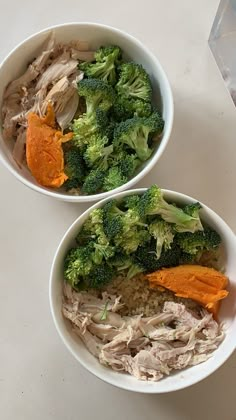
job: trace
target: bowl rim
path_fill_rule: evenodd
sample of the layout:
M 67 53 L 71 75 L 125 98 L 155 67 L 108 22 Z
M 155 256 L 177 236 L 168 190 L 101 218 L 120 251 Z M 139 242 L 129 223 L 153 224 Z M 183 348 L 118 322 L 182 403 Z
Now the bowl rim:
M 224 355 L 218 360 L 216 360 L 214 366 L 210 369 L 210 373 L 207 369 L 202 369 L 202 374 L 200 379 L 198 378 L 193 379 L 191 376 L 184 381 L 184 383 L 176 384 L 172 389 L 167 390 L 155 387 L 155 384 L 160 384 L 160 382 L 153 382 L 154 386 L 153 388 L 148 387 L 143 389 L 139 389 L 139 381 L 137 380 L 134 384 L 130 385 L 125 383 L 120 384 L 114 379 L 107 376 L 95 368 L 91 367 L 89 363 L 84 362 L 83 358 L 72 348 L 64 335 L 57 318 L 56 312 L 54 307 L 53 298 L 54 270 L 57 265 L 57 259 L 64 242 L 77 225 L 80 225 L 80 220 L 89 214 L 93 209 L 102 207 L 105 203 L 111 199 L 116 199 L 124 197 L 131 194 L 140 194 L 146 191 L 148 188 L 138 188 L 123 191 L 106 198 L 94 204 L 82 213 L 68 228 L 61 239 L 54 255 L 50 271 L 49 288 L 49 299 L 50 309 L 54 324 L 59 335 L 62 341 L 68 350 L 83 367 L 92 374 L 101 380 L 114 386 L 125 390 L 139 393 L 152 394 L 159 394 L 172 392 L 187 388 L 195 384 L 200 382 L 212 374 L 224 364 L 236 349 L 236 344 L 232 343 L 224 352 Z M 234 237 L 235 245 L 236 247 L 236 237 L 233 231 L 225 221 L 216 213 L 204 203 L 200 202 L 204 210 L 207 211 L 209 217 L 220 223 L 224 230 Z M 167 189 L 162 189 L 164 196 L 167 195 L 170 200 L 181 199 L 189 203 L 199 201 L 193 197 L 179 192 Z M 236 330 L 234 335 L 236 340 Z
M 117 193 L 128 189 L 140 181 L 155 165 L 163 153 L 168 143 L 172 130 L 174 115 L 174 107 L 173 96 L 170 84 L 167 75 L 157 57 L 138 39 L 125 31 L 112 26 L 100 23 L 85 21 L 79 22 L 71 22 L 53 25 L 32 34 L 16 45 L 7 55 L 0 64 L 0 72 L 10 57 L 14 54 L 17 49 L 21 47 L 27 42 L 49 31 L 52 31 L 56 29 L 71 26 L 85 26 L 87 25 L 95 28 L 102 28 L 120 35 L 129 40 L 144 51 L 151 58 L 159 72 L 163 81 L 163 86 L 165 86 L 166 96 L 166 101 L 168 104 L 168 115 L 167 128 L 164 136 L 157 150 L 150 159 L 147 165 L 136 175 L 126 183 L 119 187 L 110 191 L 92 195 L 80 195 L 58 194 L 52 190 L 46 189 L 28 180 L 22 175 L 10 164 L 2 153 L 0 153 L 0 160 L 3 164 L 18 180 L 31 189 L 44 195 L 49 196 L 58 200 L 69 202 L 80 202 L 82 203 L 100 200 L 109 196 L 114 193 Z

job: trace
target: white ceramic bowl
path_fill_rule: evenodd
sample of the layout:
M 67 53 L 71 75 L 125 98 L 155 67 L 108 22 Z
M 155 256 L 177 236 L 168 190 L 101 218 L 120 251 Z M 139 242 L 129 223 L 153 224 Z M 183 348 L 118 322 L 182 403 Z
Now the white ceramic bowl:
M 56 252 L 51 269 L 49 294 L 51 311 L 56 328 L 65 345 L 75 358 L 89 371 L 101 379 L 111 384 L 124 389 L 137 392 L 148 393 L 163 393 L 178 390 L 194 384 L 200 381 L 208 376 L 221 366 L 229 357 L 234 350 L 236 345 L 236 260 L 236 238 L 234 234 L 224 221 L 215 213 L 206 206 L 202 204 L 201 215 L 201 219 L 214 229 L 216 229 L 221 236 L 224 246 L 226 258 L 226 274 L 230 280 L 228 297 L 222 302 L 219 314 L 219 321 L 224 322 L 226 330 L 226 337 L 219 347 L 213 354 L 211 358 L 202 364 L 180 371 L 165 378 L 158 382 L 148 382 L 140 381 L 130 375 L 116 372 L 101 365 L 94 356 L 90 354 L 80 339 L 71 332 L 71 325 L 62 315 L 61 311 L 62 295 L 63 273 L 63 263 L 66 252 L 71 247 L 76 236 L 82 225 L 92 210 L 103 206 L 105 202 L 112 198 L 120 198 L 132 194 L 143 193 L 146 189 L 134 189 L 113 195 L 95 204 L 81 215 L 71 226 L 67 231 L 61 241 Z M 190 203 L 197 201 L 190 197 L 173 191 L 164 190 L 164 194 L 167 201 L 173 202 L 181 205 Z
M 69 23 L 52 27 L 39 32 L 28 38 L 16 47 L 6 58 L 0 66 L 0 101 L 1 103 L 4 90 L 8 83 L 22 74 L 26 68 L 27 64 L 35 58 L 35 53 L 40 48 L 47 37 L 49 32 L 53 30 L 55 34 L 56 41 L 65 43 L 74 40 L 79 39 L 88 41 L 90 48 L 95 49 L 102 45 L 111 44 L 116 44 L 120 46 L 124 53 L 125 58 L 141 64 L 145 67 L 149 74 L 152 82 L 154 95 L 153 96 L 154 102 L 162 114 L 165 124 L 161 140 L 149 160 L 144 163 L 140 168 L 136 176 L 125 184 L 114 190 L 112 192 L 119 192 L 129 188 L 139 181 L 142 177 L 148 173 L 158 161 L 166 146 L 170 136 L 173 120 L 173 101 L 171 89 L 165 73 L 156 57 L 139 41 L 132 36 L 120 30 L 108 26 L 95 23 Z M 6 144 L 0 133 L 0 158 L 4 164 L 16 178 L 32 189 L 41 193 L 64 201 L 77 202 L 86 202 L 98 200 L 110 196 L 111 192 L 106 192 L 94 195 L 86 196 L 75 196 L 51 189 L 40 186 L 31 175 L 28 170 L 19 168 L 12 157 L 12 145 Z

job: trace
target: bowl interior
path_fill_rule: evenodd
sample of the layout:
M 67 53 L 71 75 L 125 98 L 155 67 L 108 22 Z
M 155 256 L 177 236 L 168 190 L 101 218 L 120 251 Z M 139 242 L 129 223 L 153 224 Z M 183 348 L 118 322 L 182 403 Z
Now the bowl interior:
M 161 140 L 157 142 L 154 153 L 151 158 L 142 165 L 134 178 L 125 184 L 126 188 L 132 185 L 140 179 L 140 174 L 144 168 L 151 168 L 162 153 L 168 140 L 172 126 L 173 112 L 172 96 L 168 81 L 158 61 L 141 43 L 131 36 L 119 30 L 103 25 L 87 23 L 73 23 L 58 26 L 45 30 L 29 38 L 17 47 L 6 59 L 0 67 L 0 101 L 2 101 L 4 90 L 8 83 L 21 75 L 26 70 L 28 63 L 34 59 L 42 48 L 43 43 L 46 41 L 51 30 L 54 31 L 56 41 L 66 43 L 70 41 L 80 39 L 88 42 L 91 49 L 95 49 L 102 45 L 115 44 L 119 45 L 123 49 L 125 59 L 134 61 L 143 65 L 149 73 L 153 87 L 153 102 L 161 112 L 165 121 L 165 125 Z M 98 200 L 110 194 L 110 193 L 101 193 L 94 196 L 71 196 L 59 190 L 54 190 L 39 186 L 26 168 L 19 168 L 12 156 L 12 150 L 13 146 L 12 142 L 5 143 L 0 133 L 0 155 L 3 161 L 15 176 L 23 182 L 37 190 L 60 199 L 64 199 L 68 201 L 85 201 Z M 116 190 L 117 192 L 124 189 L 123 186 Z
M 88 351 L 78 337 L 72 333 L 70 324 L 62 315 L 61 310 L 62 294 L 63 272 L 63 262 L 66 251 L 72 246 L 75 237 L 91 210 L 101 206 L 109 199 L 105 199 L 95 205 L 80 216 L 69 229 L 64 236 L 57 250 L 52 267 L 50 282 L 50 302 L 53 318 L 57 329 L 64 343 L 77 360 L 87 369 L 94 374 L 105 381 L 122 388 L 137 392 L 154 393 L 158 393 L 169 392 L 187 387 L 205 378 L 215 370 L 228 358 L 235 348 L 236 336 L 236 270 L 235 266 L 236 254 L 236 237 L 222 219 L 211 210 L 203 205 L 201 212 L 201 219 L 210 226 L 218 231 L 222 238 L 224 246 L 226 273 L 230 280 L 229 289 L 229 296 L 222 302 L 219 314 L 219 321 L 225 324 L 226 332 L 226 336 L 219 348 L 215 351 L 210 359 L 202 364 L 180 371 L 165 378 L 158 382 L 146 382 L 140 381 L 129 375 L 115 372 L 101 365 Z M 196 201 L 182 194 L 165 191 L 165 198 L 171 202 L 182 205 Z M 134 193 L 142 193 L 146 189 L 138 189 L 117 194 L 117 198 Z

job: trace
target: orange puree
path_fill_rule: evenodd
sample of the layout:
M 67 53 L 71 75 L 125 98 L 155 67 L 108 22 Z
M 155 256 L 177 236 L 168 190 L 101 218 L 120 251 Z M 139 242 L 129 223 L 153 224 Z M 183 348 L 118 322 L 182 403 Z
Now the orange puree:
M 68 178 L 64 172 L 64 157 L 61 144 L 68 141 L 73 137 L 73 133 L 64 134 L 60 131 L 56 130 L 55 125 L 55 116 L 53 108 L 50 103 L 47 109 L 47 113 L 45 117 L 41 118 L 35 113 L 30 113 L 28 117 L 28 123 L 26 139 L 26 156 L 27 164 L 32 174 L 41 186 L 59 188 Z

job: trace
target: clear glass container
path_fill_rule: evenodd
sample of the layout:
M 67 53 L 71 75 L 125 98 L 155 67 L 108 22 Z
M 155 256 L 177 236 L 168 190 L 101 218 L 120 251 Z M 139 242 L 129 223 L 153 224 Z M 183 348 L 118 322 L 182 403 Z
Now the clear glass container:
M 217 12 L 211 31 L 209 39 L 209 44 L 217 64 L 235 105 L 236 105 L 236 0 L 221 0 Z

